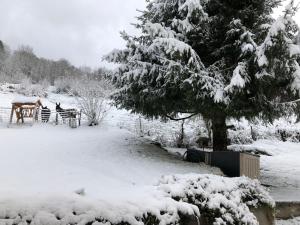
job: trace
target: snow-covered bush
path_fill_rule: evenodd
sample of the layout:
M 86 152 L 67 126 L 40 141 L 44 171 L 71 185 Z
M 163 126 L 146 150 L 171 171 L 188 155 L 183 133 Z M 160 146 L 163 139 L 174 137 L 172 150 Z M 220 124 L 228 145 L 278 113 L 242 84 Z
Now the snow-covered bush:
M 77 94 L 76 100 L 83 114 L 87 117 L 89 126 L 97 125 L 103 120 L 107 113 L 110 107 L 108 103 L 108 99 L 113 91 L 113 87 L 109 80 L 103 79 L 97 80 L 87 79 L 78 80 L 77 84 L 72 87 L 72 92 Z
M 232 145 L 250 144 L 257 140 L 266 139 L 285 141 L 299 142 L 300 134 L 300 123 L 296 121 L 296 117 L 290 117 L 289 119 L 283 118 L 274 121 L 273 124 L 264 122 L 258 119 L 251 122 L 245 119 L 235 120 L 228 120 L 226 124 L 233 124 L 232 128 L 228 129 L 228 137 Z M 130 118 L 122 118 L 119 124 L 120 128 L 126 129 L 134 133 L 138 136 L 142 136 L 165 147 L 177 147 L 177 141 L 180 136 L 181 125 L 181 121 L 169 121 L 165 122 L 157 119 L 150 119 L 137 115 L 131 115 Z M 188 146 L 199 147 L 203 147 L 202 139 L 208 139 L 208 131 L 202 118 L 187 119 L 184 125 L 184 132 L 183 147 Z
M 181 121 L 180 128 L 176 133 L 175 131 L 174 138 L 174 142 L 176 146 L 176 147 L 180 148 L 188 146 L 187 145 L 185 135 L 184 125 L 184 121 Z
M 62 94 L 69 93 L 71 89 L 71 87 L 72 87 L 74 83 L 74 78 L 73 80 L 69 78 L 63 77 L 59 78 L 58 78 L 54 81 L 54 85 L 56 88 L 56 93 L 60 94 L 61 92 Z
M 239 121 L 232 121 L 234 125 L 235 129 L 233 130 L 229 130 L 229 137 L 232 144 L 247 144 L 251 143 L 256 140 L 263 139 L 270 139 L 283 141 L 300 142 L 300 123 L 296 121 L 296 116 L 292 116 L 288 118 L 281 118 L 276 120 L 272 123 L 265 123 L 258 119 L 254 121 L 250 122 L 244 119 Z
M 100 201 L 94 202 L 74 196 L 71 198 L 49 198 L 40 202 L 35 199 L 35 201 L 27 201 L 30 203 L 20 203 L 21 201 L 15 203 L 12 201 L 3 206 L 3 200 L 0 204 L 0 224 L 6 224 L 23 225 L 27 224 L 36 225 L 71 225 L 69 224 L 78 225 L 143 225 L 141 224 L 157 225 L 161 224 L 170 225 L 180 224 L 180 222 L 182 215 L 200 215 L 196 207 L 192 205 L 178 202 L 170 198 L 165 198 L 159 195 L 157 200 L 153 195 L 153 199 L 147 199 L 149 200 L 148 204 L 130 203 L 126 203 L 122 202 L 118 205 Z
M 252 132 L 254 128 L 253 127 L 249 122 L 245 120 L 238 121 L 234 120 L 233 120 L 229 123 L 232 123 L 233 128 L 232 129 L 228 129 L 228 137 L 230 141 L 231 144 L 248 144 L 253 142 L 254 141 L 252 136 L 253 132 Z
M 229 139 L 231 144 L 248 144 L 253 142 L 254 141 L 251 136 L 251 134 L 245 130 L 239 130 L 235 131 L 229 130 Z
M 0 221 L 6 224 L 24 225 L 25 224 L 52 224 L 67 225 L 71 224 L 78 225 L 97 225 L 101 224 L 110 225 L 140 225 L 144 224 L 153 225 L 171 225 L 186 224 L 181 220 L 187 217 L 204 217 L 209 219 L 209 224 L 220 225 L 258 225 L 258 221 L 250 209 L 262 206 L 266 206 L 272 209 L 274 208 L 274 202 L 266 191 L 258 182 L 244 177 L 240 178 L 228 178 L 211 175 L 188 174 L 186 175 L 175 175 L 162 177 L 155 186 L 148 186 L 149 192 L 140 197 L 136 196 L 132 199 L 122 200 L 116 203 L 107 201 L 92 201 L 83 196 L 73 195 L 69 197 L 57 198 L 46 198 L 40 199 L 36 197 L 32 200 L 20 199 L 13 201 L 9 199 L 8 201 L 2 200 L 0 203 Z
M 185 121 L 184 126 L 184 137 L 182 141 L 182 121 L 164 121 L 157 119 L 148 119 L 142 116 L 138 115 L 131 115 L 131 118 L 129 119 L 122 118 L 122 122 L 118 124 L 120 128 L 124 128 L 132 132 L 138 136 L 142 136 L 147 138 L 154 142 L 166 147 L 177 147 L 179 141 L 183 147 L 188 146 L 197 146 L 197 140 L 201 137 L 208 137 L 207 131 L 203 122 L 200 118 L 189 119 Z
M 237 224 L 242 225 L 258 225 L 258 221 L 250 209 L 265 206 L 272 209 L 275 207 L 275 203 L 266 190 L 260 185 L 259 181 L 250 179 L 245 177 L 237 178 L 228 178 L 212 175 L 205 175 L 191 174 L 189 175 L 175 175 L 162 177 L 158 184 L 158 188 L 166 192 L 174 199 L 196 205 L 199 209 L 201 215 L 207 218 L 211 224 L 218 225 L 233 225 Z
M 273 133 L 277 139 L 283 141 L 300 142 L 300 122 L 296 123 L 296 118 L 291 117 L 289 120 L 282 118 L 279 120 L 275 121 L 275 123 L 271 126 Z
M 25 77 L 25 78 L 22 79 L 20 84 L 17 86 L 16 87 L 16 92 L 23 95 L 28 96 L 32 96 L 45 97 L 47 96 L 47 92 L 46 92 L 49 85 L 48 82 L 42 82 L 39 84 L 32 84 L 32 82 L 30 78 Z

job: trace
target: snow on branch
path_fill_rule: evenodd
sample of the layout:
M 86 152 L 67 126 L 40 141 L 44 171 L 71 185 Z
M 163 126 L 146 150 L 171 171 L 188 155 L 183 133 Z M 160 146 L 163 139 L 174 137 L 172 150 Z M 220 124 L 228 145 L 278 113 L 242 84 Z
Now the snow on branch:
M 300 92 L 300 67 L 299 65 L 295 60 L 294 64 L 295 62 L 295 67 L 296 69 L 294 73 L 293 74 L 294 79 L 291 87 L 294 92 L 295 93 Z
M 105 60 L 111 63 L 125 63 L 123 62 L 127 60 L 127 57 L 129 53 L 128 49 L 120 50 L 116 49 L 112 51 L 107 55 L 103 57 L 103 60 Z
M 202 63 L 200 58 L 191 46 L 186 43 L 175 38 L 155 38 L 153 42 L 149 47 L 148 50 L 152 52 L 156 52 L 160 49 L 164 49 L 162 50 L 167 54 L 171 56 L 171 58 L 175 58 L 177 53 L 181 56 L 187 55 L 186 56 L 190 58 L 188 58 L 188 65 L 191 66 L 195 67 L 198 71 L 201 71 L 204 67 L 203 63 Z
M 231 79 L 230 83 L 225 89 L 226 92 L 232 92 L 234 89 L 235 88 L 241 89 L 245 87 L 246 83 L 249 82 L 249 79 L 247 75 L 247 64 L 243 62 L 240 62 L 235 69 L 234 69 L 232 78 Z
M 243 54 L 250 52 L 250 53 L 255 52 L 256 48 L 257 48 L 257 44 L 255 42 L 252 37 L 255 35 L 249 31 L 245 30 L 243 34 L 242 34 L 240 38 L 242 42 L 242 44 L 241 49 Z
M 178 28 L 180 32 L 185 32 L 185 33 L 189 32 L 195 28 L 196 24 L 192 23 L 192 17 L 196 14 L 200 15 L 198 17 L 199 19 L 200 17 L 202 21 L 204 21 L 208 19 L 208 15 L 207 14 L 203 9 L 201 2 L 205 2 L 204 1 L 194 0 L 187 0 L 182 3 L 179 0 L 179 5 L 178 12 L 182 15 L 183 19 L 174 18 L 172 24 L 173 26 Z
M 175 32 L 169 28 L 165 27 L 158 23 L 154 23 L 146 22 L 144 30 L 145 28 L 146 33 L 153 37 L 171 38 L 174 38 L 175 36 Z
M 264 67 L 269 66 L 269 61 L 266 55 L 266 52 L 271 48 L 276 45 L 278 41 L 279 35 L 283 35 L 283 40 L 286 44 L 287 45 L 287 49 L 289 52 L 290 57 L 292 57 L 296 55 L 300 55 L 300 50 L 299 46 L 295 45 L 291 39 L 290 36 L 294 36 L 295 35 L 290 35 L 290 33 L 294 33 L 297 29 L 297 25 L 295 21 L 294 22 L 293 17 L 295 14 L 295 10 L 298 8 L 293 7 L 293 5 L 294 1 L 291 1 L 286 8 L 283 16 L 279 16 L 275 22 L 273 23 L 269 29 L 268 33 L 263 43 L 257 47 L 257 49 L 256 53 L 257 61 L 259 67 Z

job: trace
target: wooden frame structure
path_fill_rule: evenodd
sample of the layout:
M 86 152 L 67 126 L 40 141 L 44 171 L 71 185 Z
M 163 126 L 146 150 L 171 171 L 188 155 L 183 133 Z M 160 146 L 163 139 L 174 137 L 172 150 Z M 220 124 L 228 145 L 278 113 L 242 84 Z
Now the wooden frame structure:
M 33 98 L 27 97 L 29 98 L 25 98 L 18 100 L 14 100 L 12 103 L 12 105 L 10 117 L 10 124 L 12 123 L 14 114 L 15 114 L 17 119 L 17 123 L 21 122 L 24 123 L 24 118 L 32 118 L 34 122 L 38 120 L 38 114 L 39 110 L 42 105 L 40 100 L 37 98 Z

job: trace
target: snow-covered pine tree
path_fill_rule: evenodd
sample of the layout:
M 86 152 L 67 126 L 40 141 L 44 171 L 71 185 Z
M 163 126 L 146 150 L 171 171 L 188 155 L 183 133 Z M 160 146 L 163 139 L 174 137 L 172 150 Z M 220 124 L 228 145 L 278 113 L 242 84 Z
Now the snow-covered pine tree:
M 227 135 L 226 118 L 252 118 L 259 116 L 271 120 L 285 113 L 282 107 L 274 107 L 275 104 L 296 99 L 299 95 L 300 86 L 299 84 L 300 74 L 298 61 L 300 50 L 292 41 L 297 34 L 298 30 L 296 23 L 292 19 L 296 11 L 292 1 L 288 6 L 281 17 L 275 20 L 271 17 L 272 9 L 280 4 L 280 0 L 243 1 L 233 0 L 149 0 L 146 9 L 138 19 L 136 27 L 141 31 L 139 35 L 131 36 L 122 31 L 122 36 L 126 43 L 126 48 L 122 50 L 115 50 L 104 58 L 108 61 L 120 64 L 115 73 L 115 81 L 120 90 L 115 96 L 116 104 L 122 107 L 147 116 L 177 119 L 186 114 L 191 115 L 201 114 L 206 118 L 211 119 L 213 132 L 213 146 L 214 150 L 222 151 L 227 149 Z

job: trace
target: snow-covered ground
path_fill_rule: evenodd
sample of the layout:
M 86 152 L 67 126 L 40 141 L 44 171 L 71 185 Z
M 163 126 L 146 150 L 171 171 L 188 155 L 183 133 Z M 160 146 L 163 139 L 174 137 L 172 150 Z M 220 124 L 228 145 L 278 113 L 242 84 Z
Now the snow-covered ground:
M 297 218 L 296 218 L 288 220 L 278 220 L 276 221 L 276 225 L 299 225 L 300 223 L 300 217 L 299 217 Z
M 169 155 L 161 149 L 153 145 L 146 143 L 142 140 L 137 140 L 132 134 L 127 131 L 106 124 L 99 128 L 82 127 L 77 129 L 72 129 L 62 126 L 55 127 L 51 125 L 36 125 L 32 127 L 0 128 L 0 142 L 1 146 L 0 155 L 0 181 L 1 179 L 0 191 L 19 191 L 31 193 L 45 192 L 55 192 L 59 193 L 68 192 L 72 192 L 78 189 L 85 188 L 88 195 L 98 196 L 102 194 L 115 196 L 123 189 L 130 190 L 136 186 L 151 184 L 162 175 L 193 172 L 198 173 L 209 173 L 217 171 L 204 166 L 187 163 Z
M 144 186 L 152 184 L 163 175 L 190 173 L 211 173 L 220 174 L 220 170 L 210 168 L 204 165 L 190 164 L 170 155 L 162 149 L 151 144 L 145 139 L 139 138 L 125 129 L 120 129 L 119 124 L 126 114 L 129 121 L 130 118 L 128 112 L 113 109 L 100 127 L 93 128 L 84 126 L 77 129 L 71 129 L 65 125 L 41 124 L 22 126 L 13 125 L 7 128 L 4 121 L 0 127 L 0 178 L 1 182 L 0 189 L 0 195 L 8 193 L 32 195 L 39 193 L 47 194 L 64 193 L 72 193 L 77 190 L 84 189 L 87 196 L 111 199 L 121 199 L 133 193 L 142 192 Z M 55 102 L 62 102 L 62 106 L 74 106 L 74 99 L 63 95 L 50 94 L 47 99 L 42 99 L 43 104 L 54 110 Z M 0 107 L 10 107 L 11 101 L 18 95 L 10 93 L 2 94 L 0 98 Z
M 242 150 L 251 150 L 255 149 L 261 152 L 264 152 L 271 156 L 262 155 L 260 161 L 261 163 L 260 180 L 262 184 L 268 187 L 273 198 L 278 201 L 300 201 L 300 162 L 299 164 L 300 156 L 300 143 L 287 142 L 283 142 L 276 140 L 258 140 L 252 144 L 246 145 L 235 145 L 234 148 Z M 166 148 L 169 152 L 175 155 L 182 155 L 185 153 L 185 149 L 177 148 Z
M 261 156 L 261 181 L 262 183 L 270 186 L 271 193 L 276 200 L 291 201 L 300 201 L 300 162 L 299 164 L 300 156 L 300 143 L 284 142 L 272 140 L 262 140 L 258 141 L 249 146 L 261 149 L 267 152 L 273 156 Z
M 299 164 L 300 156 L 300 143 L 288 142 L 284 142 L 276 140 L 258 140 L 252 144 L 237 146 L 239 145 L 231 146 L 242 151 L 245 150 L 254 150 L 266 153 L 268 155 L 261 155 L 261 175 L 260 179 L 263 184 L 270 187 L 270 191 L 272 195 L 276 200 L 281 201 L 300 201 L 300 162 Z
M 0 180 L 6 180 L 0 187 L 0 192 L 19 192 L 31 194 L 42 193 L 72 193 L 79 189 L 85 189 L 86 195 L 93 197 L 110 197 L 120 198 L 134 192 L 140 192 L 147 185 L 151 184 L 162 175 L 193 172 L 198 173 L 209 173 L 220 174 L 219 170 L 210 168 L 204 165 L 186 163 L 151 144 L 145 139 L 138 137 L 139 132 L 128 132 L 139 130 L 139 116 L 129 114 L 129 112 L 112 107 L 110 112 L 100 127 L 92 128 L 84 126 L 77 129 L 71 129 L 64 125 L 55 126 L 51 124 L 39 124 L 32 126 L 12 126 L 8 129 L 6 125 L 7 118 L 3 118 L 0 127 L 0 158 L 2 162 L 0 166 Z M 256 148 L 266 151 L 273 156 L 261 156 L 261 182 L 269 186 L 273 196 L 277 200 L 300 200 L 300 144 L 296 143 L 271 140 L 261 140 L 245 147 Z M 179 129 L 181 124 L 171 123 L 164 124 L 156 120 L 147 122 L 143 119 L 143 129 L 148 130 L 153 133 L 167 135 L 171 138 L 175 131 Z M 61 102 L 62 107 L 73 107 L 77 105 L 73 97 L 50 93 L 47 98 L 42 98 L 42 103 L 51 109 L 55 110 L 55 102 Z M 0 95 L 0 107 L 10 107 L 11 101 L 20 95 L 4 91 Z M 193 125 L 191 124 L 187 132 L 192 132 Z

